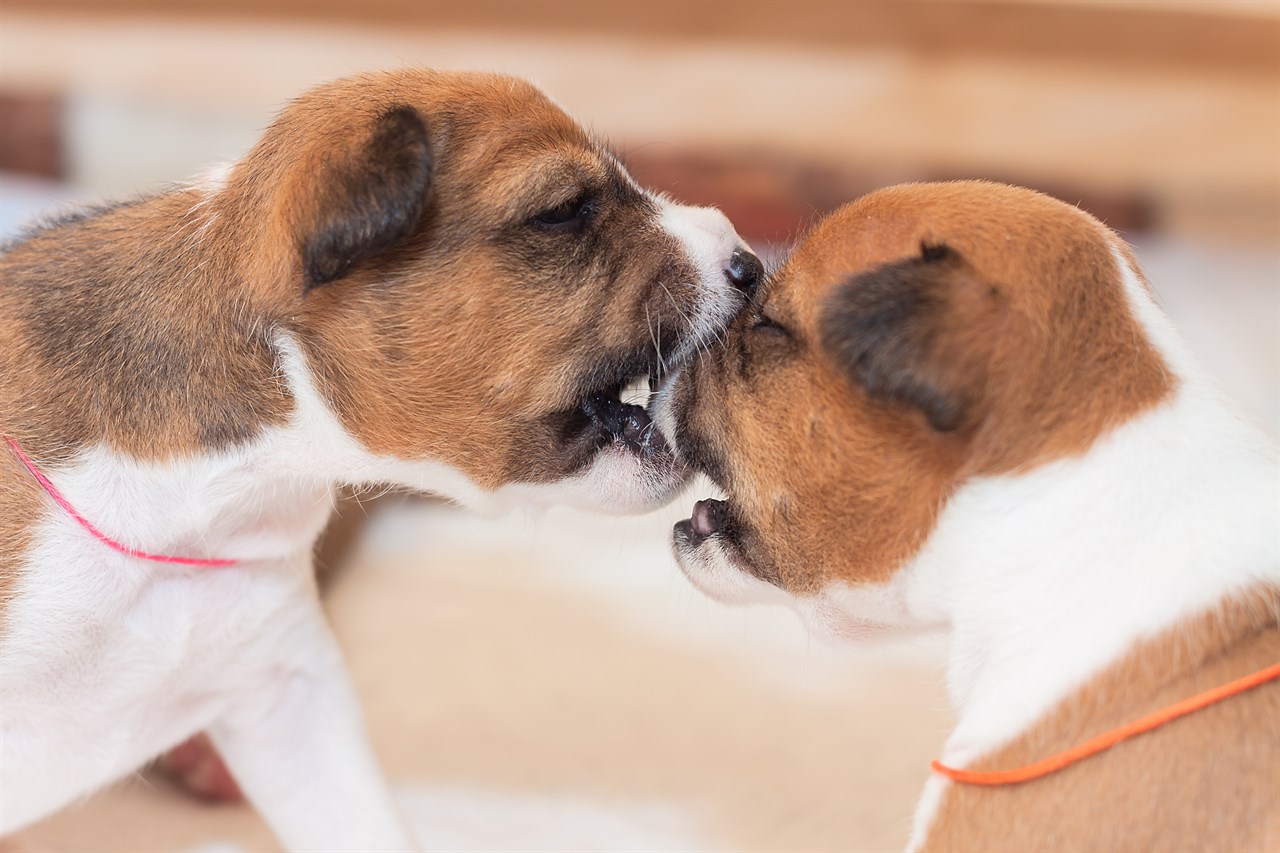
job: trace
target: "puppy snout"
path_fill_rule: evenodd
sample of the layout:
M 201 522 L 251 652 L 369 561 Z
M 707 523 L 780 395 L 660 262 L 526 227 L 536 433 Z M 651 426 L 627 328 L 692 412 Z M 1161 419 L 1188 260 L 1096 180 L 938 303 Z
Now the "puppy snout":
M 740 248 L 733 252 L 726 267 L 725 272 L 730 284 L 749 298 L 754 295 L 763 277 L 764 271 L 763 265 L 757 256 L 748 250 Z

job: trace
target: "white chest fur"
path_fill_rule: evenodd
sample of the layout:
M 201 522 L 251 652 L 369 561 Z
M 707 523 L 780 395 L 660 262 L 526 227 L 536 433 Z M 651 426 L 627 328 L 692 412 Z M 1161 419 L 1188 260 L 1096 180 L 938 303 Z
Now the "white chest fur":
M 55 809 L 67 800 L 133 770 L 155 754 L 208 725 L 244 685 L 262 679 L 283 653 L 295 604 L 314 595 L 308 550 L 330 510 L 328 487 L 265 479 L 254 489 L 251 461 L 218 459 L 151 469 L 95 449 L 76 468 L 59 472 L 59 487 L 83 514 L 112 536 L 128 544 L 163 553 L 237 558 L 245 562 L 229 568 L 193 568 L 153 563 L 125 556 L 97 541 L 54 506 L 39 527 L 15 596 L 7 611 L 0 652 L 0 730 L 4 761 L 0 768 L 1 832 Z

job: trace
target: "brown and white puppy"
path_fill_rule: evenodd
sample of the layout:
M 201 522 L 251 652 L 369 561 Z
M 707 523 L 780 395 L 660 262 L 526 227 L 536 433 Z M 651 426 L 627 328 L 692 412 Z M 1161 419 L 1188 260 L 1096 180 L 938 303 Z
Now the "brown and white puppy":
M 59 219 L 5 248 L 0 267 L 0 425 L 83 517 L 116 544 L 151 554 L 237 561 L 226 568 L 190 568 L 141 559 L 101 542 L 54 502 L 7 446 L 0 446 L 0 709 L 0 834 L 10 832 L 137 768 L 198 730 L 208 729 L 239 783 L 289 849 L 392 849 L 412 846 L 373 760 L 340 656 L 316 601 L 310 555 L 338 483 L 394 483 L 481 505 L 560 500 L 610 511 L 635 511 L 666 501 L 686 476 L 643 408 L 618 400 L 630 380 L 677 367 L 722 330 L 759 277 L 760 265 L 718 211 L 679 206 L 639 188 L 611 155 L 534 86 L 505 76 L 406 71 L 347 79 L 309 92 L 287 107 L 249 154 L 219 179 Z
M 730 327 L 725 345 L 686 367 L 659 405 L 658 423 L 675 436 L 679 452 L 722 486 L 728 499 L 701 501 L 673 533 L 679 563 L 696 586 L 725 602 L 789 602 L 818 630 L 844 640 L 941 629 L 951 636 L 947 683 L 959 721 L 940 758 L 952 767 L 986 770 L 1022 767 L 1179 700 L 1280 661 L 1280 514 L 1276 450 L 1232 413 L 1160 311 L 1127 247 L 1114 233 L 1080 210 L 1030 191 L 986 182 L 890 187 L 851 204 L 821 222 L 765 286 L 756 304 Z M 1272 682 L 1037 781 L 1001 788 L 967 787 L 936 776 L 929 781 L 917 813 L 911 848 L 968 850 L 1277 849 L 1280 845 L 1280 683 Z

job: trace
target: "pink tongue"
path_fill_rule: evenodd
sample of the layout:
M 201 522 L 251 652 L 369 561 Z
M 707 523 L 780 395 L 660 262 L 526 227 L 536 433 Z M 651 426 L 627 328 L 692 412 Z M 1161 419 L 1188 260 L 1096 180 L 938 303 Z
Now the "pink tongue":
M 716 527 L 711 508 L 711 501 L 703 500 L 696 503 L 693 509 L 691 519 L 691 526 L 693 531 L 697 536 L 705 538 L 716 532 Z

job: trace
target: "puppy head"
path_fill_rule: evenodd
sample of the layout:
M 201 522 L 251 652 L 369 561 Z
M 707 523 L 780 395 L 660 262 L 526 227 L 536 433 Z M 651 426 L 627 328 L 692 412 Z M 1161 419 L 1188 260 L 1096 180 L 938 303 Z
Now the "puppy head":
M 727 493 L 727 501 L 702 501 L 674 531 L 677 558 L 693 582 L 715 597 L 739 602 L 787 595 L 816 602 L 833 585 L 883 591 L 921 548 L 948 498 L 969 478 L 1022 471 L 1049 460 L 1085 451 L 1098 436 L 1163 397 L 1171 387 L 1163 362 L 1146 338 L 1130 307 L 1117 257 L 1128 258 L 1114 234 L 1075 208 L 1030 191 L 983 182 L 899 186 L 869 195 L 831 215 L 812 232 L 729 329 L 726 345 L 685 368 L 663 403 L 659 419 L 676 437 L 681 455 L 707 472 Z
M 446 463 L 482 490 L 530 486 L 525 493 L 623 511 L 642 508 L 666 500 L 686 474 L 643 408 L 618 399 L 633 377 L 663 378 L 722 330 L 759 279 L 760 265 L 717 210 L 682 207 L 639 188 L 612 155 L 536 88 L 517 79 L 493 75 L 402 72 L 342 81 L 309 93 L 289 106 L 231 178 L 225 193 L 267 213 L 270 226 L 254 240 L 253 263 L 286 328 L 299 339 L 317 385 L 345 429 L 376 455 L 405 462 L 408 482 L 415 462 Z

